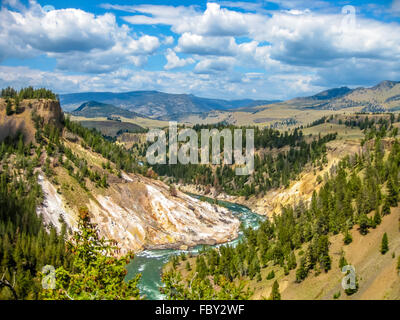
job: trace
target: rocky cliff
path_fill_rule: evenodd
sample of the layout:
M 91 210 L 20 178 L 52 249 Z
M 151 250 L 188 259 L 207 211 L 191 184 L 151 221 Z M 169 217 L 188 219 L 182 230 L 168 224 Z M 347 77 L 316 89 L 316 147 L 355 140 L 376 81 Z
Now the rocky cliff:
M 221 243 L 234 239 L 238 234 L 240 221 L 224 208 L 194 199 L 181 192 L 171 192 L 169 186 L 160 181 L 137 174 L 128 174 L 123 172 L 119 176 L 115 163 L 106 169 L 103 165 L 109 161 L 89 148 L 81 147 L 82 139 L 62 127 L 63 114 L 59 102 L 52 100 L 24 100 L 20 102 L 18 110 L 14 105 L 12 115 L 6 115 L 6 101 L 0 98 L 0 139 L 22 130 L 26 141 L 35 143 L 35 125 L 31 117 L 34 112 L 43 119 L 43 124 L 52 123 L 62 128 L 61 143 L 80 159 L 79 166 L 73 165 L 73 172 L 80 172 L 80 165 L 84 163 L 91 171 L 107 177 L 107 187 L 100 187 L 88 178 L 83 188 L 74 175 L 60 163 L 60 156 L 64 162 L 68 161 L 65 154 L 47 154 L 46 148 L 41 149 L 40 165 L 35 169 L 39 174 L 38 181 L 42 188 L 44 197 L 42 204 L 37 209 L 37 213 L 42 216 L 45 224 L 54 226 L 60 231 L 63 220 L 72 231 L 77 228 L 78 209 L 84 205 L 89 208 L 91 221 L 97 224 L 100 235 L 116 241 L 121 249 L 121 254 L 131 250 L 137 252 L 146 248 L 183 248 L 200 244 L 210 244 Z M 50 174 L 46 176 L 42 170 L 45 164 L 46 159 L 50 159 Z
M 170 248 L 179 248 L 183 249 L 200 244 L 214 244 L 227 242 L 237 237 L 240 223 L 227 209 L 198 200 L 178 191 L 176 195 L 172 196 L 169 191 L 169 187 L 161 182 L 138 175 L 124 173 L 121 181 L 111 183 L 105 192 L 100 193 L 95 190 L 91 190 L 87 205 L 89 209 L 91 221 L 97 225 L 101 236 L 116 241 L 123 254 L 130 250 L 137 252 L 147 248 L 155 249 Z M 61 226 L 61 218 L 72 229 L 76 229 L 77 221 L 77 206 L 64 195 L 59 193 L 54 185 L 40 174 L 39 181 L 44 192 L 44 202 L 38 207 L 37 212 L 42 215 L 46 224 L 52 224 L 60 230 Z
M 6 115 L 5 108 L 6 110 L 6 100 L 1 98 L 0 99 L 0 142 L 6 137 L 10 135 L 15 135 L 19 130 L 25 135 L 25 142 L 29 143 L 30 141 L 34 141 L 35 128 L 31 120 L 33 112 L 43 118 L 45 123 L 51 122 L 60 127 L 63 117 L 63 113 L 59 102 L 54 100 L 46 99 L 40 99 L 36 100 L 30 99 L 26 99 L 20 102 L 18 107 L 13 104 L 12 108 L 14 112 L 10 115 Z

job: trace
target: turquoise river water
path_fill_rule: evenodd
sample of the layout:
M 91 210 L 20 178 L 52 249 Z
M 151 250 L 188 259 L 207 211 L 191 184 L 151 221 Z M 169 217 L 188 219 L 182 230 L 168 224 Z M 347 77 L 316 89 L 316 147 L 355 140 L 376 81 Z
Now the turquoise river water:
M 160 300 L 164 299 L 163 295 L 159 292 L 159 287 L 162 286 L 161 279 L 161 271 L 164 264 L 167 263 L 172 255 L 179 255 L 183 252 L 188 253 L 196 253 L 204 246 L 200 245 L 195 247 L 190 248 L 186 251 L 172 249 L 156 250 L 146 250 L 136 255 L 131 263 L 127 267 L 128 273 L 126 279 L 128 280 L 134 277 L 136 273 L 141 273 L 142 275 L 139 285 L 140 291 L 142 295 L 146 295 L 147 299 Z M 217 202 L 230 210 L 232 214 L 239 218 L 243 227 L 250 227 L 257 228 L 260 223 L 265 218 L 259 215 L 254 213 L 246 207 L 233 203 L 222 201 Z M 231 245 L 236 245 L 243 236 L 242 232 L 240 230 L 238 238 L 227 243 L 214 246 L 215 247 L 228 244 Z

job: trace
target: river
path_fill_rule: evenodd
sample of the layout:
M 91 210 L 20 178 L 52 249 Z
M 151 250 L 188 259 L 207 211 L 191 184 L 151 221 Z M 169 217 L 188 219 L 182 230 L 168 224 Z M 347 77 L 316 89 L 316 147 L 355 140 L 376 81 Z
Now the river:
M 204 245 L 200 245 L 189 249 L 187 251 L 171 249 L 157 250 L 148 250 L 141 252 L 135 256 L 133 260 L 127 267 L 128 274 L 127 272 L 126 280 L 132 279 L 137 273 L 141 273 L 142 276 L 138 286 L 142 295 L 146 295 L 147 299 L 158 300 L 164 299 L 164 297 L 159 291 L 159 287 L 162 285 L 161 280 L 161 271 L 164 264 L 167 263 L 172 255 L 179 255 L 183 252 L 188 253 L 197 253 Z M 265 219 L 264 217 L 254 213 L 246 207 L 233 203 L 222 201 L 218 201 L 219 204 L 224 206 L 230 210 L 233 214 L 241 220 L 243 228 L 250 227 L 257 228 L 260 223 Z M 242 232 L 240 230 L 238 238 L 227 243 L 214 246 L 215 247 L 228 244 L 231 245 L 236 245 L 243 236 Z M 191 195 L 193 196 L 198 198 L 198 196 Z

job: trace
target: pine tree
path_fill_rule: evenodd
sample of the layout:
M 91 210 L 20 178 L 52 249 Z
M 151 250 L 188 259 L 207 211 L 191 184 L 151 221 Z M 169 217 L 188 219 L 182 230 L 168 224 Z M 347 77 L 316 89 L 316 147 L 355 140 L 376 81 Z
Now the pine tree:
M 388 237 L 386 232 L 385 232 L 382 239 L 381 247 L 380 252 L 383 254 L 387 253 L 389 250 Z
M 292 270 L 296 268 L 297 266 L 296 258 L 294 253 L 293 250 L 289 256 L 288 261 L 288 262 L 287 266 L 289 270 Z
M 141 275 L 139 274 L 132 279 L 126 282 L 125 277 L 127 272 L 126 268 L 126 264 L 130 262 L 133 257 L 131 253 L 120 258 L 116 258 L 119 249 L 112 244 L 112 242 L 99 237 L 95 226 L 90 222 L 87 208 L 81 208 L 79 211 L 79 229 L 74 235 L 69 245 L 69 249 L 73 254 L 74 258 L 72 271 L 67 270 L 60 266 L 56 271 L 56 290 L 51 290 L 43 289 L 41 294 L 43 299 L 61 300 L 96 299 L 122 299 L 140 299 L 140 294 L 137 285 Z
M 390 207 L 397 207 L 398 201 L 398 191 L 392 178 L 391 176 L 388 180 L 387 186 L 388 190 L 388 196 L 387 196 Z
M 348 230 L 347 229 L 344 237 L 344 240 L 343 240 L 346 245 L 350 244 L 353 240 L 352 236 Z
M 296 272 L 296 282 L 298 282 L 298 283 L 302 281 L 307 277 L 308 273 L 308 269 L 306 267 L 306 262 L 304 258 L 302 258 L 299 266 Z
M 373 220 L 376 225 L 380 225 L 381 223 L 381 216 L 379 211 L 379 207 L 377 207 L 375 211 L 374 217 Z
M 6 106 L 6 115 L 8 116 L 12 115 L 13 111 L 12 113 L 12 105 L 10 100 L 8 100 Z
M 273 284 L 271 294 L 269 299 L 272 300 L 281 300 L 281 295 L 279 291 L 279 285 L 277 281 L 275 280 Z
M 342 253 L 342 254 L 339 261 L 339 267 L 341 270 L 344 266 L 348 265 L 348 263 L 344 255 L 344 253 Z
M 382 210 L 382 214 L 383 216 L 388 215 L 391 213 L 390 204 L 390 200 L 386 197 L 384 202 Z
M 360 232 L 362 235 L 366 235 L 368 233 L 369 223 L 368 218 L 366 214 L 362 213 L 359 218 L 359 226 Z
M 273 270 L 272 271 L 271 270 L 267 276 L 267 280 L 271 280 L 271 279 L 275 278 L 275 274 Z
M 399 255 L 397 265 L 397 269 L 399 273 L 399 277 L 400 275 L 400 257 Z

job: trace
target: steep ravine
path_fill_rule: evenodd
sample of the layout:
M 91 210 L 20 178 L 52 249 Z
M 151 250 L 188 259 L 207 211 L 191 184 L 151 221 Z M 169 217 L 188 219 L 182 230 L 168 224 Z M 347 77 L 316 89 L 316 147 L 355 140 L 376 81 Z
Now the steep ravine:
M 323 178 L 326 173 L 329 173 L 342 158 L 348 155 L 353 155 L 361 152 L 361 147 L 359 142 L 347 140 L 335 140 L 327 144 L 327 156 L 328 164 L 321 170 L 318 169 L 315 171 L 309 166 L 301 173 L 297 180 L 291 182 L 288 188 L 281 187 L 277 189 L 273 189 L 269 191 L 263 196 L 252 196 L 247 199 L 242 196 L 232 196 L 222 192 L 217 192 L 214 187 L 208 188 L 204 186 L 187 184 L 187 185 L 180 184 L 176 186 L 182 191 L 206 196 L 220 200 L 239 204 L 247 207 L 257 214 L 264 215 L 271 217 L 275 214 L 280 214 L 282 207 L 295 204 L 300 201 L 307 201 L 311 200 L 313 192 L 318 191 L 322 184 L 317 180 L 318 176 Z
M 233 216 L 230 211 L 222 207 L 198 200 L 178 191 L 176 196 L 172 196 L 167 185 L 160 181 L 154 180 L 138 175 L 124 173 L 122 182 L 112 184 L 101 194 L 92 193 L 88 205 L 92 222 L 97 223 L 101 236 L 117 241 L 122 255 L 130 250 L 137 252 L 147 249 L 183 249 L 200 244 L 214 244 L 223 243 L 237 238 L 240 224 L 239 219 Z M 46 224 L 51 223 L 59 228 L 61 216 L 70 228 L 76 228 L 76 221 L 77 213 L 67 205 L 63 195 L 56 192 L 56 188 L 40 174 L 39 181 L 44 192 L 44 200 L 37 210 L 38 214 L 42 214 Z

